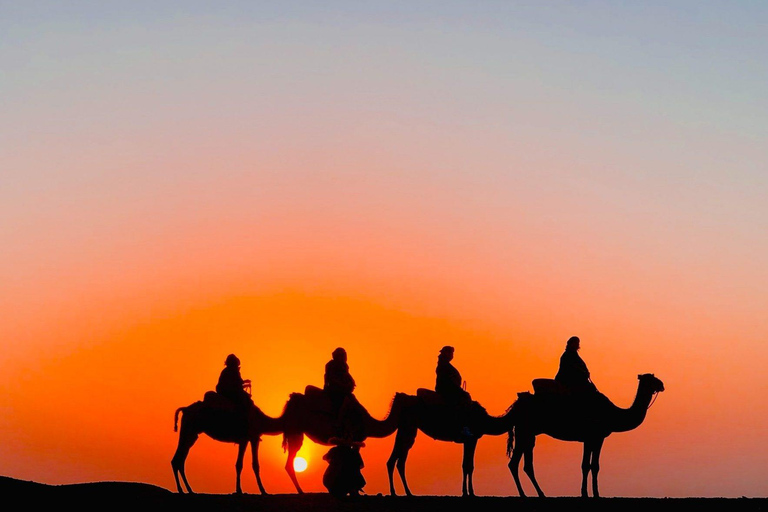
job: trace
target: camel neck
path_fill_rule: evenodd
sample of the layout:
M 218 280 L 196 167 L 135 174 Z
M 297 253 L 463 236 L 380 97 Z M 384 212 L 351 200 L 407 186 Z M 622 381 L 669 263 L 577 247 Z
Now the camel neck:
M 635 398 L 632 404 L 629 408 L 625 409 L 618 408 L 612 422 L 612 426 L 611 430 L 614 432 L 620 432 L 632 430 L 638 427 L 644 420 L 653 395 L 652 391 L 641 383 L 638 388 Z
M 403 407 L 404 395 L 398 393 L 393 400 L 387 417 L 382 420 L 378 420 L 368 415 L 365 419 L 365 430 L 368 437 L 377 438 L 382 438 L 387 437 L 394 433 L 397 429 L 400 416 Z
M 512 412 L 513 411 L 509 410 L 501 416 L 494 416 L 488 415 L 485 419 L 484 424 L 483 433 L 489 435 L 501 435 L 509 432 L 514 427 Z

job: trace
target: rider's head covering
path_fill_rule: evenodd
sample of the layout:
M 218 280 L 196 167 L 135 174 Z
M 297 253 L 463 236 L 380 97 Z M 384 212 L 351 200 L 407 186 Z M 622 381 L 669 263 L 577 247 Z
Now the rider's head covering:
M 572 336 L 572 337 L 568 339 L 566 346 L 567 349 L 578 349 L 580 344 L 580 339 L 576 336 Z
M 440 351 L 440 355 L 443 356 L 452 356 L 454 353 L 454 347 L 450 346 L 444 346 Z
M 224 364 L 228 367 L 237 367 L 240 365 L 240 361 L 238 357 L 233 354 L 229 354 L 226 359 Z
M 332 353 L 333 360 L 334 359 L 345 358 L 347 354 L 346 353 L 345 349 L 341 347 L 337 347 Z

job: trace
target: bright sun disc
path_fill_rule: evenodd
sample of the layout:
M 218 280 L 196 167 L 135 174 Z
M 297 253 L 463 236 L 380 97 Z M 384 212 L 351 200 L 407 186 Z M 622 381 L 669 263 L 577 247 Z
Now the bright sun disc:
M 302 457 L 296 457 L 293 464 L 295 472 L 302 472 L 306 470 L 308 465 L 306 460 Z

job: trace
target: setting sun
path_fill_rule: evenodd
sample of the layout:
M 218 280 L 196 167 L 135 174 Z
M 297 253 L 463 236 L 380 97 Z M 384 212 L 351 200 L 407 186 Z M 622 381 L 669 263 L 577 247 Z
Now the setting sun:
M 297 472 L 302 472 L 306 470 L 308 466 L 307 460 L 302 457 L 296 457 L 294 460 L 294 470 Z

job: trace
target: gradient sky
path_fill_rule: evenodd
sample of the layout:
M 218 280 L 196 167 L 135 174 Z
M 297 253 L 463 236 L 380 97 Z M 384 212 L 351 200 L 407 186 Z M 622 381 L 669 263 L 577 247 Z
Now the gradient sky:
M 763 2 L 413 2 L 128 2 L 0 2 L 0 475 L 54 484 L 106 480 L 141 481 L 172 489 L 173 411 L 212 390 L 227 353 L 238 353 L 258 405 L 271 416 L 279 415 L 289 393 L 322 383 L 323 366 L 336 346 L 346 346 L 360 401 L 377 417 L 384 417 L 395 392 L 433 386 L 437 352 L 448 343 L 473 397 L 497 416 L 537 377 L 553 376 L 567 337 L 577 334 L 595 382 L 620 407 L 632 403 L 639 373 L 655 373 L 667 386 L 639 429 L 607 438 L 601 462 L 601 492 L 607 496 L 767 496 L 768 352 L 768 99 L 768 6 Z M 460 494 L 460 447 L 419 435 L 408 462 L 411 488 L 417 494 Z M 537 477 L 548 495 L 576 495 L 580 484 L 580 445 L 539 438 L 536 453 Z M 186 471 L 196 491 L 225 493 L 233 491 L 236 447 L 202 438 L 191 452 Z M 479 495 L 515 495 L 501 436 L 480 440 L 474 484 Z M 278 437 L 265 437 L 260 454 L 264 484 L 270 492 L 292 492 Z M 371 440 L 363 451 L 368 494 L 387 492 L 385 463 L 394 439 Z M 299 476 L 306 491 L 322 491 L 323 447 L 306 443 L 309 470 Z M 247 458 L 243 484 L 247 493 L 258 491 Z

